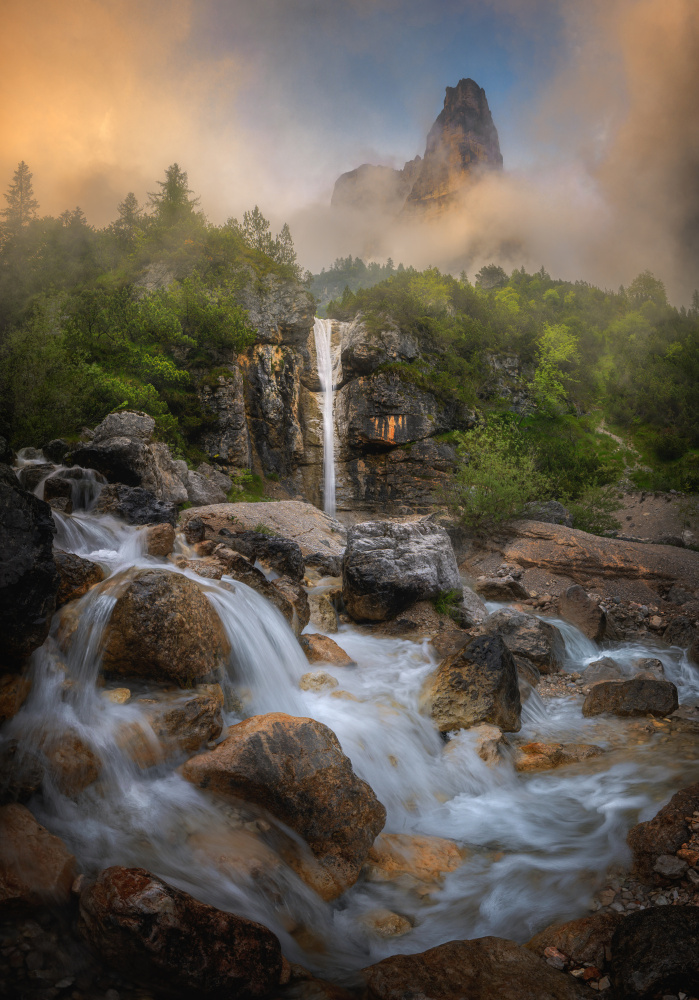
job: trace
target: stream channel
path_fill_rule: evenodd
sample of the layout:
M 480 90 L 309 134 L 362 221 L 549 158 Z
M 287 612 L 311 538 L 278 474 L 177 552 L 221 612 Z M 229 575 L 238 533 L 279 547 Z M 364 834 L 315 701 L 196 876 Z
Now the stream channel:
M 91 875 L 110 865 L 141 866 L 206 903 L 259 921 L 279 935 L 285 956 L 328 978 L 351 981 L 353 971 L 396 953 L 416 953 L 449 940 L 498 935 L 522 942 L 551 922 L 585 915 L 609 865 L 628 861 L 625 837 L 630 826 L 653 815 L 675 790 L 699 778 L 694 738 L 648 733 L 648 721 L 582 717 L 582 695 L 543 701 L 534 691 L 524 704 L 518 741 L 595 743 L 608 751 L 600 757 L 551 771 L 518 774 L 507 757 L 491 766 L 478 757 L 473 734 L 462 730 L 446 743 L 418 707 L 422 683 L 438 662 L 427 642 L 372 636 L 370 630 L 344 624 L 332 637 L 357 663 L 352 667 L 322 667 L 340 682 L 334 691 L 312 692 L 298 688 L 310 665 L 285 620 L 261 595 L 232 579 L 210 580 L 143 553 L 144 532 L 108 515 L 96 516 L 88 511 L 99 488 L 87 474 L 76 482 L 75 514 L 54 513 L 57 547 L 101 563 L 108 577 L 80 599 L 78 625 L 67 655 L 56 641 L 62 612 L 55 614 L 51 635 L 32 657 L 33 693 L 6 729 L 6 736 L 32 748 L 48 735 L 72 728 L 103 762 L 99 780 L 72 797 L 45 783 L 42 796 L 28 803 L 39 820 L 69 845 L 83 871 Z M 114 604 L 117 575 L 145 566 L 183 572 L 201 588 L 216 609 L 230 638 L 229 679 L 249 715 L 272 712 L 311 717 L 333 729 L 357 774 L 369 783 L 388 812 L 385 832 L 451 838 L 464 856 L 460 866 L 429 886 L 409 880 L 379 883 L 362 878 L 336 901 L 324 903 L 276 854 L 279 827 L 243 805 L 238 810 L 187 782 L 176 770 L 187 755 L 143 769 L 128 754 L 122 733 L 139 725 L 146 739 L 156 740 L 144 715 L 148 683 L 129 684 L 133 697 L 125 704 L 111 703 L 107 693 L 124 682 L 104 682 L 100 675 L 100 639 Z M 643 656 L 659 657 L 682 702 L 699 699 L 699 676 L 680 649 L 640 642 L 605 645 L 604 655 L 627 662 Z M 602 654 L 602 648 L 563 621 L 554 621 L 565 637 L 567 671 L 577 671 Z M 385 936 L 376 930 L 371 914 L 387 910 L 406 918 L 411 928 L 399 936 Z M 269 860 L 265 867 L 224 863 L 227 855 L 243 858 L 258 851 Z M 194 555 L 178 534 L 175 553 Z M 241 716 L 224 712 L 225 726 L 235 724 Z M 338 582 L 325 579 L 317 584 L 320 590 Z

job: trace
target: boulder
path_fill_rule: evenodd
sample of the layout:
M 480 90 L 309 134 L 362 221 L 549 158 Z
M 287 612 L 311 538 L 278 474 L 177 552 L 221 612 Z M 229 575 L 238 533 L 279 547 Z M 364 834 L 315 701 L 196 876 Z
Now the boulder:
M 268 929 L 257 923 L 216 909 L 169 885 L 147 871 L 139 868 L 112 867 L 102 871 L 95 882 L 87 885 L 80 895 L 80 930 L 101 958 L 140 983 L 176 991 L 178 995 L 213 997 L 267 998 L 279 985 L 283 961 L 278 940 Z
M 586 744 L 567 744 L 532 742 L 518 747 L 514 762 L 515 770 L 521 772 L 547 770 L 599 756 L 605 752 L 600 746 Z
M 594 641 L 599 642 L 604 638 L 607 628 L 607 621 L 606 614 L 599 604 L 593 601 L 581 586 L 573 585 L 559 598 L 558 605 L 560 616 L 574 625 L 586 636 Z
M 478 637 L 442 662 L 435 673 L 428 677 L 423 688 L 422 703 L 441 732 L 469 728 L 483 722 L 497 726 L 504 731 L 518 731 L 521 727 L 521 706 L 516 667 L 511 653 L 499 635 Z
M 367 881 L 377 883 L 394 882 L 405 888 L 416 888 L 429 887 L 441 884 L 444 875 L 459 868 L 463 863 L 465 855 L 455 842 L 445 838 L 405 834 L 380 834 L 369 851 L 363 873 Z
M 300 584 L 287 578 L 280 578 L 269 581 L 264 574 L 243 556 L 229 548 L 228 545 L 219 544 L 215 548 L 211 560 L 203 559 L 178 562 L 178 565 L 186 565 L 200 575 L 219 580 L 223 574 L 247 585 L 270 601 L 283 615 L 296 635 L 300 634 L 310 618 L 310 610 L 307 593 Z
M 227 489 L 222 488 L 220 480 L 202 473 L 201 468 L 196 471 L 189 470 L 186 477 L 186 489 L 188 499 L 195 507 L 226 503 L 227 494 L 231 487 L 230 478 L 221 476 L 226 481 Z
M 143 719 L 151 731 L 146 731 L 136 722 L 132 722 L 123 727 L 117 738 L 120 747 L 142 768 L 147 768 L 179 753 L 195 753 L 205 744 L 219 737 L 223 728 L 222 711 L 224 699 L 220 684 L 199 685 L 191 691 L 181 692 L 158 692 L 131 702 L 143 711 Z M 152 741 L 151 734 L 155 737 L 156 743 Z
M 648 715 L 659 716 L 668 716 L 678 708 L 678 698 L 676 686 L 670 682 L 643 678 L 635 678 L 630 680 L 620 681 L 603 681 L 594 685 L 585 699 L 582 710 L 584 716 L 588 717 L 606 713 L 627 717 Z
M 687 818 L 692 816 L 695 811 L 699 811 L 699 782 L 678 791 L 670 800 L 651 820 L 639 823 L 628 832 L 627 841 L 632 852 L 634 872 L 644 878 L 650 878 L 658 857 L 666 855 L 674 855 L 690 839 L 691 831 Z
M 247 719 L 230 728 L 227 738 L 212 751 L 193 758 L 183 766 L 183 776 L 192 782 L 214 792 L 260 805 L 301 835 L 322 866 L 328 878 L 325 898 L 334 898 L 355 882 L 372 844 L 385 822 L 385 810 L 367 783 L 357 777 L 332 731 L 315 720 L 272 713 Z
M 73 505 L 73 481 L 67 478 L 57 475 L 48 478 L 44 481 L 43 492 L 43 499 L 50 504 L 52 500 L 62 499 L 67 500 L 69 509 L 66 512 L 71 514 Z
M 325 636 L 312 633 L 299 636 L 299 642 L 310 663 L 324 663 L 336 666 L 350 666 L 355 665 L 355 661 L 331 639 Z
M 367 987 L 366 1000 L 415 1000 L 423 997 L 432 1000 L 465 1000 L 469 998 L 496 998 L 500 1000 L 582 1000 L 590 995 L 588 988 L 571 977 L 550 967 L 530 951 L 512 941 L 495 937 L 485 937 L 468 941 L 455 940 L 416 955 L 394 955 L 362 971 Z
M 17 473 L 17 478 L 22 488 L 32 493 L 43 480 L 54 471 L 56 467 L 50 463 L 44 463 L 34 462 L 31 464 L 22 466 Z
M 180 524 L 187 536 L 187 526 L 194 519 L 200 520 L 203 526 L 203 533 L 193 541 L 214 538 L 227 542 L 232 536 L 239 532 L 256 530 L 262 524 L 276 535 L 297 541 L 304 557 L 320 552 L 333 556 L 341 556 L 345 544 L 346 530 L 341 523 L 309 503 L 298 501 L 286 500 L 282 501 L 222 504 L 185 510 L 180 516 Z
M 300 690 L 310 691 L 318 693 L 331 690 L 338 688 L 339 683 L 335 677 L 323 671 L 306 672 L 300 679 L 299 684 Z
M 119 483 L 106 486 L 101 492 L 94 509 L 94 513 L 111 514 L 123 518 L 128 524 L 139 525 L 166 523 L 175 524 L 177 520 L 177 507 L 175 503 L 157 498 L 153 493 L 140 487 L 131 487 Z
M 520 580 L 512 576 L 496 577 L 479 576 L 476 581 L 475 586 L 477 593 L 487 600 L 503 602 L 525 600 L 529 598 L 529 593 Z
M 333 604 L 327 594 L 323 593 L 319 594 L 309 594 L 308 598 L 310 613 L 309 621 L 316 627 L 321 629 L 326 632 L 336 633 L 338 630 L 338 620 L 337 613 Z
M 307 592 L 302 584 L 288 577 L 281 576 L 271 581 L 272 589 L 286 601 L 293 610 L 290 624 L 295 635 L 299 636 L 310 620 L 310 609 Z
M 558 501 L 549 501 L 545 502 L 532 502 L 527 504 L 527 519 L 538 522 L 563 525 L 569 528 L 573 528 L 573 521 L 572 516 L 565 506 Z
M 105 575 L 101 567 L 96 563 L 72 553 L 68 553 L 61 550 L 54 549 L 54 558 L 59 577 L 59 583 L 56 600 L 57 607 L 83 596 L 92 587 L 103 580 Z
M 638 676 L 661 680 L 665 679 L 665 671 L 662 661 L 656 658 L 650 657 L 643 657 L 634 661 L 634 667 L 640 672 Z
M 305 566 L 309 568 L 315 568 L 325 575 L 333 577 L 340 577 L 342 572 L 342 555 L 330 555 L 320 552 L 316 552 L 305 556 L 304 561 Z
M 100 759 L 72 728 L 62 732 L 49 734 L 42 740 L 41 745 L 46 771 L 62 794 L 68 797 L 76 796 L 97 779 L 100 773 L 102 765 Z
M 173 525 L 169 522 L 163 522 L 154 524 L 147 526 L 145 530 L 146 536 L 146 553 L 152 556 L 164 558 L 172 553 L 175 541 L 175 531 Z
M 679 646 L 686 649 L 688 658 L 693 664 L 699 666 L 699 628 L 695 625 L 686 616 L 678 616 L 669 623 L 663 634 L 664 641 L 670 645 Z
M 513 656 L 524 658 L 534 664 L 541 674 L 555 673 L 562 669 L 565 657 L 565 647 L 562 635 L 556 627 L 535 616 L 507 608 L 497 611 L 487 617 L 481 624 L 479 630 L 484 635 L 500 635 Z
M 472 590 L 468 587 L 464 585 L 461 603 L 455 609 L 455 618 L 461 627 L 466 628 L 471 628 L 483 622 L 488 617 L 488 612 L 484 603 L 480 597 Z
M 105 631 L 103 643 L 103 666 L 107 673 L 120 676 L 136 676 L 159 681 L 171 681 L 182 688 L 219 674 L 231 649 L 221 621 L 205 595 L 193 581 L 182 575 L 158 569 L 142 569 L 131 573 L 122 581 L 123 589 L 118 597 Z
M 699 907 L 682 905 L 652 908 L 628 914 L 615 930 L 611 944 L 611 978 L 616 997 L 620 1000 L 653 1000 L 669 993 L 674 996 L 678 993 L 695 996 L 699 993 Z
M 0 675 L 0 724 L 14 717 L 23 704 L 31 690 L 32 685 L 30 680 L 27 676 L 16 674 Z
M 183 478 L 187 475 L 186 463 L 174 461 L 166 444 L 152 440 L 155 427 L 153 418 L 144 413 L 133 411 L 118 411 L 110 414 L 96 427 L 92 439 L 77 446 L 67 457 L 67 461 L 99 471 L 111 482 L 133 487 L 141 487 L 153 493 L 158 499 L 183 504 L 188 498 Z
M 627 675 L 625 669 L 618 663 L 610 657 L 601 657 L 601 658 L 588 664 L 583 671 L 583 679 L 586 684 L 595 684 L 601 681 L 626 679 Z
M 26 807 L 15 803 L 0 807 L 0 913 L 5 918 L 23 915 L 29 911 L 52 904 L 64 904 L 68 902 L 72 883 L 75 876 L 75 859 L 62 840 L 52 834 L 37 822 Z
M 296 541 L 264 532 L 254 531 L 236 532 L 226 540 L 226 545 L 231 549 L 243 555 L 253 563 L 258 559 L 267 569 L 300 582 L 304 579 L 304 559 L 300 547 Z
M 63 439 L 54 439 L 43 446 L 42 451 L 46 458 L 50 461 L 57 464 L 62 464 L 65 457 L 70 448 L 68 442 Z
M 525 947 L 543 958 L 546 948 L 553 947 L 565 955 L 573 965 L 579 966 L 589 964 L 600 970 L 605 968 L 613 934 L 624 917 L 619 913 L 598 913 L 561 924 L 551 925 L 534 936 L 526 943 Z
M 20 745 L 16 738 L 5 742 L 0 750 L 0 804 L 28 801 L 41 787 L 44 777 L 44 764 L 37 753 Z
M 31 652 L 43 643 L 48 634 L 52 614 L 55 609 L 59 578 L 53 558 L 53 539 L 55 528 L 49 505 L 21 488 L 13 471 L 8 466 L 0 466 L 0 550 L 2 557 L 0 564 L 0 635 L 2 639 L 2 656 L 0 660 L 0 671 L 22 663 Z
M 442 527 L 425 521 L 402 523 L 375 521 L 356 525 L 349 529 L 343 564 L 343 599 L 348 612 L 355 620 L 381 621 L 394 615 L 415 602 L 436 597 L 443 592 L 454 591 L 461 593 L 462 586 L 449 536 Z

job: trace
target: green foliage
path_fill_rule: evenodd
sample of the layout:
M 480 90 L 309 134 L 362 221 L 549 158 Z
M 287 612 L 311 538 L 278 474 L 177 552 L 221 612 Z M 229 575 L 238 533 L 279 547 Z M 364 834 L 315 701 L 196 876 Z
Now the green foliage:
M 476 286 L 487 290 L 493 288 L 504 286 L 508 280 L 508 276 L 501 266 L 492 263 L 482 267 L 476 276 Z
M 263 534 L 270 537 L 275 537 L 279 534 L 273 530 L 266 525 L 262 523 L 258 523 L 254 529 L 255 532 Z
M 457 606 L 461 603 L 462 593 L 458 590 L 441 591 L 432 601 L 432 605 L 437 613 L 445 615 L 453 615 Z
M 490 534 L 506 523 L 525 516 L 527 503 L 550 498 L 551 490 L 548 478 L 537 469 L 535 458 L 521 429 L 512 421 L 505 419 L 493 419 L 485 425 L 462 435 L 459 450 L 463 462 L 446 493 L 446 500 L 450 509 L 465 527 L 479 535 Z
M 322 310 L 329 302 L 342 296 L 345 290 L 351 293 L 363 288 L 370 288 L 393 275 L 405 270 L 401 263 L 396 270 L 390 257 L 383 266 L 377 262 L 366 263 L 359 257 L 338 257 L 327 271 L 324 267 L 320 273 L 312 276 L 310 290 L 317 300 Z
M 37 217 L 38 201 L 33 197 L 32 175 L 26 163 L 22 160 L 14 174 L 12 183 L 4 197 L 7 205 L 0 213 L 4 218 L 3 228 L 10 234 L 15 234 L 22 230 L 33 219 Z
M 538 411 L 549 417 L 555 416 L 567 400 L 567 388 L 573 379 L 570 372 L 579 362 L 577 339 L 565 324 L 545 324 L 537 345 L 537 365 L 532 382 L 532 392 Z
M 254 210 L 243 213 L 243 220 L 242 224 L 236 219 L 229 219 L 227 225 L 234 231 L 238 233 L 244 243 L 251 249 L 262 253 L 277 263 L 289 269 L 297 278 L 301 275 L 291 234 L 288 224 L 284 223 L 280 232 L 276 237 L 272 237 L 269 220 L 265 218 L 256 204 Z
M 570 500 L 564 501 L 573 518 L 573 527 L 591 533 L 601 535 L 621 528 L 621 523 L 613 517 L 614 513 L 622 508 L 617 488 L 610 485 L 590 485 L 583 489 L 577 500 Z

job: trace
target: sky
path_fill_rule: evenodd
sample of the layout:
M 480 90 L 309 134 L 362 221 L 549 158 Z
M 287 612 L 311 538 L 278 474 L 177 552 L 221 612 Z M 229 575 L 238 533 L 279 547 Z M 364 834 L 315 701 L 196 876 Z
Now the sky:
M 210 221 L 220 223 L 257 204 L 277 227 L 289 220 L 302 264 L 315 270 L 344 253 L 393 257 L 415 265 L 474 266 L 491 254 L 505 265 L 544 265 L 556 276 L 585 278 L 612 287 L 650 266 L 680 299 L 697 286 L 699 137 L 699 1 L 684 0 L 442 0 L 429 6 L 422 0 L 65 0 L 24 0 L 5 9 L 0 44 L 0 178 L 9 183 L 20 159 L 29 163 L 42 212 L 56 214 L 80 204 L 92 225 L 109 223 L 128 190 L 144 202 L 170 163 L 179 162 Z M 411 232 L 387 219 L 372 230 L 368 220 L 339 218 L 327 208 L 336 176 L 366 161 L 399 166 L 424 150 L 426 133 L 442 106 L 445 87 L 468 75 L 484 87 L 499 134 L 505 169 L 502 177 L 477 186 L 440 231 Z

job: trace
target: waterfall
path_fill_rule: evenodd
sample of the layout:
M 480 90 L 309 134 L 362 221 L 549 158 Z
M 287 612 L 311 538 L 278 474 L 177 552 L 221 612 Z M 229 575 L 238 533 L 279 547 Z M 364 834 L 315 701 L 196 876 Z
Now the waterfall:
M 332 326 L 330 320 L 316 317 L 314 323 L 314 332 L 318 373 L 323 395 L 323 491 L 324 511 L 334 517 L 336 511 L 335 484 L 334 429 L 333 413 L 334 395 L 334 388 L 340 352 L 332 352 Z

